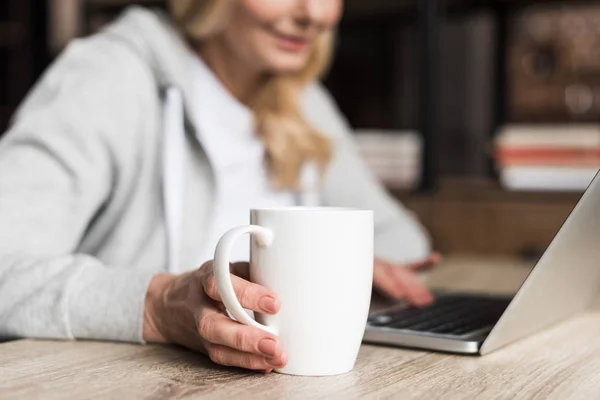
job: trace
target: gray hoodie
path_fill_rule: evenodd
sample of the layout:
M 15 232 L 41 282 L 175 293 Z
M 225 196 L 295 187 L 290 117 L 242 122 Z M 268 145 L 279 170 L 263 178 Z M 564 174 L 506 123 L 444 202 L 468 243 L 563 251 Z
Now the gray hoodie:
M 101 33 L 72 43 L 45 74 L 16 113 L 12 126 L 0 142 L 0 337 L 78 338 L 142 342 L 142 317 L 145 293 L 151 277 L 156 273 L 191 268 L 198 247 L 209 229 L 214 206 L 215 179 L 207 157 L 195 133 L 194 93 L 190 92 L 188 62 L 191 52 L 166 17 L 160 13 L 134 7 Z M 316 83 L 308 86 L 302 97 L 304 116 L 319 129 L 329 135 L 334 146 L 333 160 L 328 168 L 320 195 L 326 205 L 358 207 L 374 210 L 376 236 L 375 251 L 378 256 L 397 263 L 423 258 L 430 250 L 425 232 L 411 214 L 391 199 L 362 162 L 351 140 L 349 127 L 324 89 Z M 184 172 L 183 215 L 175 222 L 165 206 L 170 183 L 166 178 L 164 149 L 173 131 L 181 129 L 181 164 Z M 180 101 L 169 101 L 167 93 L 179 93 Z

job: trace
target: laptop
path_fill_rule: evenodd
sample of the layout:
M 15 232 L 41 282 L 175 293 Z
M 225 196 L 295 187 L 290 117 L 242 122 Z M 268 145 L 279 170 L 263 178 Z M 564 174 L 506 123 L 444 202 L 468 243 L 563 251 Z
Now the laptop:
M 596 298 L 600 287 L 600 178 L 597 174 L 546 250 L 515 295 L 510 298 L 451 292 L 436 293 L 436 302 L 430 306 L 421 309 L 408 306 L 405 302 L 381 307 L 371 307 L 363 342 L 456 353 L 484 355 L 520 339 L 541 331 L 566 319 L 589 307 Z

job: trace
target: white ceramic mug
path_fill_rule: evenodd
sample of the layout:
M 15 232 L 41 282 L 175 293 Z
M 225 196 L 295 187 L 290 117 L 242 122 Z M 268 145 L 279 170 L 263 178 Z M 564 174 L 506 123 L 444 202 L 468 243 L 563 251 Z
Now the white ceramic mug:
M 351 370 L 356 361 L 367 320 L 372 288 L 374 231 L 372 211 L 341 208 L 295 208 L 251 210 L 251 225 L 231 229 L 220 239 L 215 253 L 214 268 L 218 291 L 228 311 L 238 322 L 264 329 L 277 335 L 288 356 L 288 365 L 276 371 L 287 374 L 319 376 L 341 374 Z M 256 314 L 257 320 L 252 319 L 245 311 L 236 297 L 230 277 L 229 253 L 237 238 L 244 234 L 251 234 L 250 279 L 274 292 L 282 304 L 277 315 Z

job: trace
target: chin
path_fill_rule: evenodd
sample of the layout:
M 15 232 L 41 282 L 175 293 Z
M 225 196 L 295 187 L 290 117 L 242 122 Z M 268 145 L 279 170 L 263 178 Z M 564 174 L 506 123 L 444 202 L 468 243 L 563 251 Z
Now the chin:
M 301 72 L 305 67 L 307 63 L 307 57 L 303 55 L 288 55 L 279 57 L 270 60 L 269 64 L 271 72 L 275 74 L 295 74 Z

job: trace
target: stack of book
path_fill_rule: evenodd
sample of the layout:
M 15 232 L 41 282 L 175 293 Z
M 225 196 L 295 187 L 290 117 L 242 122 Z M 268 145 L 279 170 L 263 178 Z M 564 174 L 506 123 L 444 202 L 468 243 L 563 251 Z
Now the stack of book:
M 422 137 L 415 131 L 407 131 L 357 130 L 355 136 L 356 142 L 363 158 L 368 166 L 383 184 L 390 188 L 413 190 L 420 184 L 421 170 Z
M 502 185 L 510 190 L 555 191 L 581 191 L 585 190 L 600 168 L 600 125 L 565 125 L 559 126 L 531 125 L 513 125 L 502 128 L 496 137 L 494 156 Z

